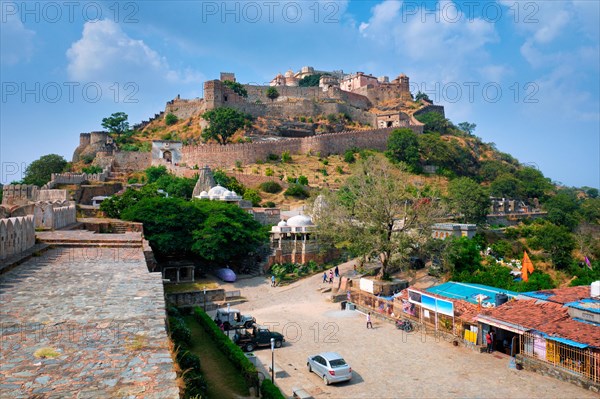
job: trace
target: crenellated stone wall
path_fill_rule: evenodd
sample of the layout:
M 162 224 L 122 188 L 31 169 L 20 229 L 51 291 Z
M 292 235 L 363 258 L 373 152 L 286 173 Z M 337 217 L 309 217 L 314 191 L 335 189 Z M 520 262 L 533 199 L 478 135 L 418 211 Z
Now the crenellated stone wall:
M 37 200 L 39 188 L 34 185 L 4 185 L 3 190 L 2 205 L 25 205 L 30 202 Z
M 236 161 L 248 164 L 261 160 L 265 160 L 269 154 L 280 154 L 284 151 L 288 151 L 292 154 L 305 154 L 310 152 L 315 153 L 319 152 L 323 155 L 340 154 L 351 148 L 370 148 L 384 151 L 387 147 L 387 142 L 389 135 L 394 128 L 385 128 L 362 131 L 351 131 L 319 135 L 310 137 L 285 139 L 267 142 L 246 143 L 223 145 L 213 144 L 182 147 L 182 161 L 190 167 L 195 165 L 200 166 L 208 165 L 212 168 L 218 168 L 234 166 Z M 422 133 L 422 126 L 410 126 L 417 133 Z
M 44 229 L 51 229 L 53 230 L 62 228 L 70 225 L 76 223 L 76 207 L 74 204 L 66 202 L 37 202 L 34 208 L 35 228 Z
M 35 245 L 35 230 L 34 215 L 28 215 L 28 216 L 0 219 L 0 259 L 5 259 L 13 255 L 17 255 L 27 250 Z
M 43 190 L 47 190 L 52 189 L 57 185 L 62 184 L 79 185 L 85 182 L 91 181 L 95 181 L 104 182 L 109 176 L 111 170 L 110 167 L 106 167 L 101 173 L 90 174 L 82 173 L 51 173 L 51 181 L 46 184 L 42 187 Z

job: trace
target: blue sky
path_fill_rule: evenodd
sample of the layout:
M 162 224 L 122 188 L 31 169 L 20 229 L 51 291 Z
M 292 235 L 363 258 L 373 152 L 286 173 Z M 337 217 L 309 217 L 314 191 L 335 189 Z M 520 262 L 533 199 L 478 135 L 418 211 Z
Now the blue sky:
M 1 51 L 0 146 L 1 182 L 19 180 L 27 164 L 45 154 L 57 153 L 70 160 L 81 132 L 101 130 L 101 119 L 117 111 L 127 112 L 131 123 L 137 123 L 164 109 L 164 103 L 179 94 L 184 98 L 202 97 L 202 81 L 218 78 L 220 71 L 235 72 L 239 82 L 264 84 L 278 73 L 308 65 L 323 70 L 361 71 L 393 78 L 403 72 L 410 77 L 412 91 L 426 91 L 432 100 L 446 106 L 446 116 L 455 123 L 466 121 L 478 124 L 475 134 L 525 163 L 537 166 L 546 176 L 565 185 L 600 187 L 600 8 L 598 1 L 367 1 L 180 1 L 0 2 Z

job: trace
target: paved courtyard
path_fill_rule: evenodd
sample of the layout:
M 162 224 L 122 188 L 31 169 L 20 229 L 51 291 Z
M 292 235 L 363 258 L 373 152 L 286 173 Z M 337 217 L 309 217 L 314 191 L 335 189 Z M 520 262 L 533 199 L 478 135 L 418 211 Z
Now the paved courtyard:
M 255 316 L 260 324 L 271 325 L 276 331 L 283 332 L 288 342 L 282 348 L 275 351 L 275 363 L 285 371 L 285 376 L 276 381 L 286 395 L 292 396 L 292 387 L 301 387 L 317 398 L 562 398 L 598 398 L 597 394 L 563 382 L 531 372 L 509 368 L 509 357 L 501 354 L 483 354 L 423 335 L 419 333 L 407 334 L 397 330 L 392 324 L 374 319 L 374 329 L 367 331 L 365 316 L 355 311 L 340 311 L 340 304 L 327 301 L 328 294 L 322 292 L 321 276 L 317 275 L 289 286 L 272 288 L 267 278 L 256 278 L 240 281 L 225 288 L 238 288 L 249 301 L 238 306 L 246 313 Z M 315 374 L 307 372 L 306 357 L 322 351 L 336 351 L 343 355 L 355 372 L 352 382 L 328 386 Z M 262 349 L 255 352 L 260 361 L 268 367 L 271 363 L 271 349 Z M 351 269 L 348 264 L 342 270 Z
M 172 359 L 167 344 L 162 283 L 160 274 L 149 274 L 141 248 L 85 248 L 60 248 L 48 250 L 38 257 L 34 257 L 0 277 L 0 398 L 15 398 L 178 398 Z

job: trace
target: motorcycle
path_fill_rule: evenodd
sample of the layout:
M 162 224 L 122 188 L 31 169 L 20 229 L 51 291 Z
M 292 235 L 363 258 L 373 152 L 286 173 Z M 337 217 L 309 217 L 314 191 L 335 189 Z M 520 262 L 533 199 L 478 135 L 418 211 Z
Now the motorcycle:
M 406 332 L 412 332 L 414 328 L 412 324 L 409 320 L 398 320 L 396 323 L 396 328 L 402 330 Z

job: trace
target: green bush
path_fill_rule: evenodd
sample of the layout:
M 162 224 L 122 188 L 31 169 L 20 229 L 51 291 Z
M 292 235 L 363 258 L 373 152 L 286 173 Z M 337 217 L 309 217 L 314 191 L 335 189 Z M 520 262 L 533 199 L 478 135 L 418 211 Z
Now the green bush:
M 169 325 L 170 333 L 172 340 L 178 345 L 188 347 L 191 343 L 191 332 L 187 326 L 184 320 L 179 317 L 169 317 Z
M 207 397 L 207 388 L 208 388 L 206 380 L 202 374 L 195 370 L 191 370 L 182 374 L 183 379 L 185 383 L 185 387 L 183 395 L 183 399 L 189 399 L 202 398 Z
M 275 208 L 276 206 L 276 204 L 272 201 L 267 201 L 264 205 L 264 207 L 269 208 Z
M 257 190 L 251 189 L 246 189 L 243 195 L 243 199 L 246 200 L 251 201 L 253 206 L 257 207 L 260 206 L 260 203 L 262 200 Z
M 273 176 L 274 174 L 274 173 L 273 169 L 267 167 L 265 170 L 265 175 L 269 177 L 269 176 Z
M 271 153 L 267 155 L 267 161 L 279 161 L 280 157 L 278 155 Z
M 174 124 L 178 122 L 178 120 L 177 116 L 171 113 L 168 113 L 165 118 L 165 124 L 169 126 Z
M 290 196 L 301 199 L 305 199 L 309 197 L 310 195 L 308 191 L 304 185 L 295 183 L 297 184 L 291 184 L 287 190 L 285 191 L 284 195 L 289 196 Z
M 356 160 L 355 156 L 353 151 L 349 149 L 350 150 L 346 150 L 344 154 L 344 161 L 348 163 L 354 163 Z
M 81 155 L 81 159 L 85 164 L 89 164 L 92 163 L 95 158 L 96 157 L 92 154 L 86 154 L 82 156 Z
M 182 371 L 190 370 L 194 370 L 200 372 L 201 368 L 200 358 L 196 355 L 185 350 L 180 349 L 177 355 L 177 361 Z
M 92 174 L 101 173 L 103 170 L 100 166 L 94 165 L 93 166 L 85 167 L 82 168 L 83 173 L 90 174 Z
M 302 175 L 298 177 L 297 182 L 298 184 L 305 185 L 305 186 L 308 185 L 308 178 L 306 176 Z
M 267 181 L 269 182 L 264 182 L 260 184 L 259 188 L 263 191 L 267 193 L 271 193 L 273 194 L 278 193 L 282 191 L 282 189 L 281 185 L 276 182 L 272 181 Z
M 343 174 L 344 172 L 343 168 L 342 167 L 338 165 L 335 169 L 338 174 Z
M 260 388 L 261 392 L 262 399 L 285 399 L 279 388 L 271 382 L 271 380 L 265 378 L 262 383 Z
M 282 162 L 287 163 L 291 163 L 292 159 L 292 158 L 289 151 L 288 152 L 287 150 L 282 153 L 281 158 Z
M 246 382 L 247 386 L 254 387 L 258 386 L 258 376 L 256 368 L 248 359 L 239 347 L 231 341 L 207 314 L 201 309 L 197 307 L 194 310 L 194 315 L 197 321 L 212 339 L 215 345 L 232 363 L 241 373 Z

